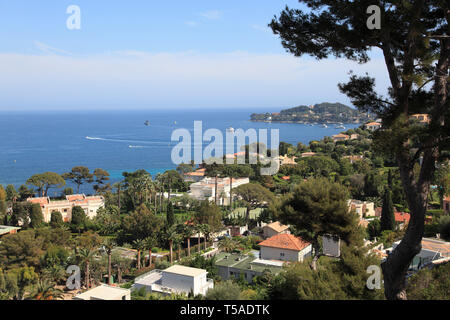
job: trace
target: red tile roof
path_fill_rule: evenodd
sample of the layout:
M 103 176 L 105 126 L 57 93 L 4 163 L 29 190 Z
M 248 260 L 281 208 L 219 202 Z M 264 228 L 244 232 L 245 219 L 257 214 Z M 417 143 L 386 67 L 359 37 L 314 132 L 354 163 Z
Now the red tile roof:
M 42 197 L 38 198 L 28 198 L 27 201 L 28 202 L 35 204 L 36 203 L 41 205 L 42 206 L 43 206 L 49 203 L 49 201 L 47 197 Z
M 290 180 L 290 176 L 284 176 L 280 179 L 286 180 Z
M 71 201 L 75 201 L 84 200 L 85 196 L 81 194 L 78 194 L 74 195 L 67 195 L 66 198 L 67 200 L 73 202 Z
M 290 234 L 279 234 L 259 243 L 260 246 L 276 248 L 293 250 L 298 251 L 302 250 L 311 244 L 311 243 L 305 241 L 299 237 L 295 237 L 294 235 Z
M 395 212 L 395 221 L 398 222 L 402 223 L 404 222 L 409 223 L 410 218 L 410 214 L 409 213 L 399 212 Z
M 199 169 L 193 172 L 191 172 L 184 174 L 187 176 L 204 176 L 206 171 L 206 169 Z

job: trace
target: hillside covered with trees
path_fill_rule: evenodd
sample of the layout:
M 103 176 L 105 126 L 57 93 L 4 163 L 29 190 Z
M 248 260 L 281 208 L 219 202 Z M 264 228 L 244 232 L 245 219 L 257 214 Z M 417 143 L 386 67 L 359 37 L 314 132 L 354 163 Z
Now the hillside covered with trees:
M 361 123 L 371 119 L 369 113 L 364 113 L 340 103 L 321 103 L 311 106 L 306 106 L 304 105 L 282 110 L 278 113 L 273 113 L 251 114 L 251 120 L 254 121 L 291 122 L 308 124 L 317 123 Z

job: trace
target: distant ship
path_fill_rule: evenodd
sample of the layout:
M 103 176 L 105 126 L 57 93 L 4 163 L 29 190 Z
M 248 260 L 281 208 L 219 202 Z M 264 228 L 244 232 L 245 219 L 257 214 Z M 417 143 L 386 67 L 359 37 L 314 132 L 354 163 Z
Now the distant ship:
M 150 124 L 149 120 L 147 120 L 147 122 L 146 120 L 144 124 L 147 126 L 151 125 Z
M 323 124 L 322 126 L 323 128 L 327 128 L 329 127 L 325 124 Z
M 341 125 L 334 127 L 337 129 L 346 129 L 344 125 L 343 127 L 342 123 Z
M 232 127 L 228 127 L 230 128 L 227 128 L 227 132 L 234 133 L 235 131 L 236 130 Z

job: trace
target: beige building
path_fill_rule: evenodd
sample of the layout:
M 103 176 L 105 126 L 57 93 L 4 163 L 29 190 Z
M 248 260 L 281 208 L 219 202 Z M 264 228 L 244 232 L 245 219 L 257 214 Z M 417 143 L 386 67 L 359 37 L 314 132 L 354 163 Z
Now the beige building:
M 298 158 L 294 156 L 290 157 L 286 155 L 282 156 L 279 156 L 279 161 L 280 165 L 295 165 L 298 163 L 294 160 Z
M 334 142 L 343 141 L 349 140 L 350 138 L 350 136 L 349 135 L 341 134 L 335 134 L 337 135 L 333 135 L 332 138 Z
M 52 201 L 49 197 L 33 198 L 28 198 L 27 201 L 31 203 L 36 203 L 40 204 L 44 219 L 45 222 L 50 222 L 51 217 L 51 213 L 55 211 L 59 211 L 62 215 L 64 222 L 70 222 L 72 217 L 72 208 L 76 206 L 80 206 L 84 211 L 87 217 L 91 219 L 97 215 L 97 210 L 104 207 L 104 200 L 103 196 L 86 196 L 83 194 L 78 194 L 76 195 L 70 195 L 66 196 L 66 200 L 58 200 Z
M 301 262 L 307 257 L 311 256 L 312 248 L 311 243 L 307 242 L 302 239 L 291 234 L 278 234 L 258 244 L 261 248 L 260 253 L 261 259 L 266 260 L 291 261 Z
M 131 290 L 112 286 L 105 285 L 101 285 L 96 287 L 74 297 L 73 300 L 131 300 Z
M 302 153 L 301 156 L 302 158 L 311 157 L 315 156 L 317 154 L 314 152 L 304 152 L 306 153 Z
M 425 125 L 430 123 L 431 122 L 430 115 L 428 114 L 414 114 L 410 116 L 410 119 L 413 119 L 419 122 L 419 124 Z
M 288 234 L 290 233 L 289 228 L 289 226 L 284 225 L 277 221 L 272 223 L 268 224 L 263 227 L 263 235 L 264 239 L 266 239 L 274 236 L 280 234 Z
M 376 215 L 374 205 L 374 203 L 365 201 L 356 200 L 350 199 L 352 200 L 348 200 L 349 211 L 354 211 L 359 215 L 360 219 L 367 217 L 372 217 Z

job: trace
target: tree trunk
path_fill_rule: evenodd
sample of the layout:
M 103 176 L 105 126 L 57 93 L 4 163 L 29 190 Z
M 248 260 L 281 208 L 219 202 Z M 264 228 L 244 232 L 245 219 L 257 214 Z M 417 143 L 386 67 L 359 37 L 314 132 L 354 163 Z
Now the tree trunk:
M 137 250 L 137 269 L 140 270 L 141 268 L 141 251 L 139 250 Z
M 232 185 L 233 179 L 230 175 L 230 193 L 229 191 L 230 197 L 230 214 L 233 210 L 233 202 L 232 189 Z
M 251 206 L 247 206 L 246 213 L 246 221 L 249 222 L 250 218 L 250 214 Z
M 317 271 L 317 262 L 321 255 L 322 255 L 320 252 L 320 246 L 317 238 L 313 241 L 313 245 L 314 255 L 311 263 L 310 266 L 312 270 Z
M 190 245 L 190 237 L 187 238 L 188 248 L 188 256 L 189 258 L 191 254 Z
M 112 284 L 111 279 L 111 255 L 109 252 L 108 257 L 108 284 L 112 285 L 110 284 Z
M 152 263 L 152 251 L 150 247 L 149 252 L 149 266 L 151 269 Z
M 173 241 L 171 240 L 169 241 L 170 249 L 170 262 L 172 265 L 173 261 Z
M 90 281 L 89 276 L 89 264 L 90 263 L 86 262 L 85 281 L 86 288 L 89 289 L 89 284 L 90 282 L 89 279 Z
M 122 271 L 120 267 L 119 267 L 117 271 L 118 271 L 117 274 L 118 272 L 117 276 L 118 274 L 118 283 L 120 284 L 122 281 Z

